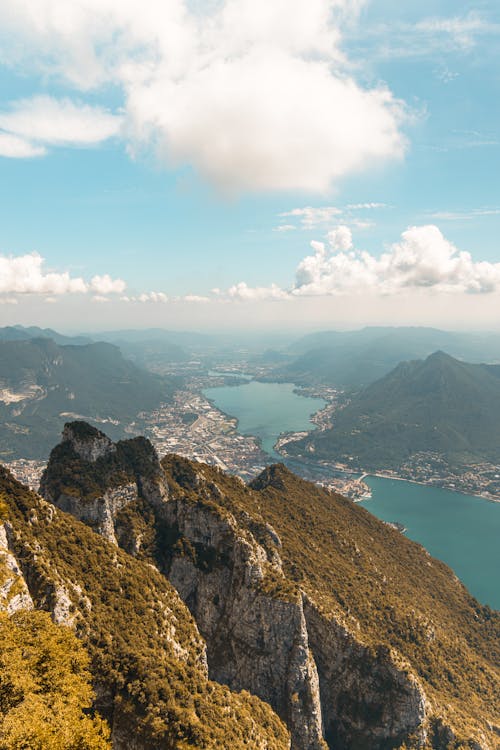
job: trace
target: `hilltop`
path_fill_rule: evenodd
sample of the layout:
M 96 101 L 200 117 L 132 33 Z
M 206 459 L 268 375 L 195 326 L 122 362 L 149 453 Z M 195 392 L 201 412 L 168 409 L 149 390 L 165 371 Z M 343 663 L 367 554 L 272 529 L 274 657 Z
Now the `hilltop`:
M 95 343 L 79 345 L 57 345 L 50 337 L 15 341 L 0 341 L 0 457 L 7 461 L 17 457 L 32 458 L 46 458 L 53 443 L 57 440 L 65 421 L 69 418 L 79 416 L 97 423 L 105 423 L 114 436 L 123 436 L 125 427 L 142 411 L 154 408 L 162 401 L 168 401 L 174 390 L 175 382 L 172 378 L 160 377 L 143 370 L 124 358 L 117 347 L 106 343 Z
M 350 457 L 354 465 L 369 469 L 397 468 L 414 454 L 423 451 L 439 453 L 453 468 L 475 461 L 489 461 L 495 463 L 500 461 L 500 366 L 464 363 L 438 350 L 423 361 L 402 362 L 390 373 L 358 393 L 347 406 L 336 413 L 333 428 L 314 433 L 302 440 L 286 445 L 290 453 L 313 452 L 316 457 L 343 460 Z
M 296 477 L 281 465 L 270 467 L 248 486 L 218 469 L 171 455 L 159 461 L 152 446 L 143 438 L 115 443 L 87 424 L 67 424 L 62 441 L 53 451 L 40 488 L 46 499 L 85 522 L 139 563 L 152 565 L 174 587 L 189 608 L 206 645 L 210 677 L 236 691 L 244 689 L 270 704 L 290 729 L 293 750 L 319 750 L 326 747 L 347 750 L 385 750 L 389 748 L 480 748 L 492 750 L 498 740 L 500 615 L 479 604 L 444 564 L 431 558 L 425 550 L 350 501 Z

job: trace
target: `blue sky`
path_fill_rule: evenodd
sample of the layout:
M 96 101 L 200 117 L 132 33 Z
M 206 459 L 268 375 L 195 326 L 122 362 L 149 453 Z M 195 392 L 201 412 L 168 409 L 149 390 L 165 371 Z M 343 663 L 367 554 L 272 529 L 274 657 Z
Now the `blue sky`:
M 416 323 L 458 327 L 496 328 L 500 288 L 499 79 L 500 11 L 496 2 L 357 0 L 227 0 L 194 4 L 176 0 L 64 0 L 4 0 L 0 9 L 0 298 L 2 322 L 43 323 L 65 328 L 155 325 L 178 327 L 347 327 L 373 323 Z

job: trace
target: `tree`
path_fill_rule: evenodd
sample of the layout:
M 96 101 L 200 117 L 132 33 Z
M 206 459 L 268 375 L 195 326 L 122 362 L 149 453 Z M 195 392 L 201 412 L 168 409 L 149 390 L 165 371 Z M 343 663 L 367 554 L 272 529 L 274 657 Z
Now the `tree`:
M 0 750 L 96 750 L 110 750 L 108 725 L 99 717 L 88 714 L 93 697 L 88 668 L 89 657 L 70 628 L 54 624 L 46 611 L 21 611 L 10 617 L 0 612 Z

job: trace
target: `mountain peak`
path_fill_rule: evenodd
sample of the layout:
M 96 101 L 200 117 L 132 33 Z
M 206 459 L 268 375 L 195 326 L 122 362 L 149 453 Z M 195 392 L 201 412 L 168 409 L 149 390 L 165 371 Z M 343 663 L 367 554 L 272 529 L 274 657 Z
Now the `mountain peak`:
M 116 451 L 116 447 L 110 439 L 101 431 L 84 421 L 75 421 L 70 423 L 65 424 L 62 435 L 63 441 L 69 443 L 77 455 L 85 461 L 94 462 L 99 458 L 110 454 Z

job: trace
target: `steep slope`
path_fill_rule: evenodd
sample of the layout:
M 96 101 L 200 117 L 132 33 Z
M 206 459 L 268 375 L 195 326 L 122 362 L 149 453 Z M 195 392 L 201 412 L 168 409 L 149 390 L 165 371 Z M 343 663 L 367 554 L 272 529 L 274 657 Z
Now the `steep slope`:
M 0 554 L 4 563 L 1 608 L 13 613 L 31 607 L 51 612 L 54 622 L 71 626 L 87 650 L 97 696 L 94 708 L 111 723 L 113 750 L 162 750 L 196 748 L 221 749 L 286 750 L 289 746 L 289 738 L 282 724 L 267 706 L 254 697 L 244 693 L 237 695 L 207 679 L 205 645 L 188 611 L 170 583 L 149 564 L 135 559 L 97 535 L 71 516 L 59 510 L 22 486 L 4 469 L 0 467 L 1 524 L 3 544 Z
M 401 361 L 425 358 L 435 351 L 442 349 L 455 357 L 468 361 L 479 362 L 492 362 L 500 360 L 500 336 L 496 334 L 475 334 L 448 332 L 430 328 L 408 327 L 394 328 L 370 327 L 358 331 L 344 332 L 325 332 L 306 336 L 289 349 L 297 357 L 285 367 L 278 371 L 280 378 L 306 384 L 321 382 L 342 387 L 357 388 L 370 384 L 387 374 Z
M 112 345 L 103 343 L 75 346 L 59 346 L 49 339 L 0 342 L 0 457 L 9 460 L 20 456 L 28 458 L 46 458 L 49 446 L 55 442 L 68 415 L 81 415 L 91 420 L 106 421 L 114 437 L 122 436 L 124 428 L 140 411 L 150 409 L 169 398 L 173 390 L 173 380 L 166 378 L 160 378 L 140 369 L 123 357 L 119 349 Z
M 485 460 L 496 462 L 500 460 L 500 366 L 468 364 L 457 360 L 442 352 L 436 352 L 423 361 L 401 363 L 388 375 L 365 389 L 337 414 L 332 429 L 311 434 L 308 438 L 287 446 L 291 453 L 313 452 L 319 457 L 342 459 L 352 456 L 356 465 L 371 469 L 396 468 L 413 455 L 421 451 L 439 452 L 452 466 L 471 461 Z
M 301 480 L 280 466 L 271 467 L 249 486 L 217 469 L 169 455 L 159 464 L 148 441 L 126 441 L 113 446 L 102 434 L 68 424 L 62 444 L 54 449 L 41 486 L 46 498 L 70 510 L 140 559 L 152 562 L 171 581 L 189 607 L 206 642 L 210 676 L 234 689 L 248 689 L 269 703 L 289 726 L 294 750 L 313 750 L 328 746 L 337 750 L 389 750 L 393 748 L 495 748 L 498 740 L 500 616 L 475 601 L 445 565 L 431 558 L 424 550 L 349 501 Z M 120 487 L 130 494 L 115 504 Z

